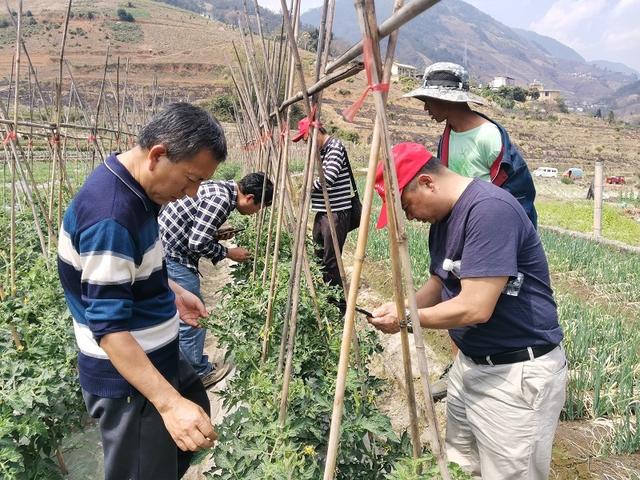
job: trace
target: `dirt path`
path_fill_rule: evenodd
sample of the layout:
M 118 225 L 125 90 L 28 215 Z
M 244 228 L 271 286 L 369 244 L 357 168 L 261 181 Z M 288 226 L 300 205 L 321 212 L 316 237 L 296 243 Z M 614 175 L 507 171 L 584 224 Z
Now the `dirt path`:
M 231 281 L 230 270 L 231 261 L 226 259 L 214 266 L 206 259 L 202 259 L 199 267 L 203 277 L 201 281 L 201 292 L 209 312 L 215 314 L 215 310 L 219 303 L 219 290 Z M 225 379 L 207 391 L 211 406 L 211 418 L 214 426 L 222 422 L 227 412 L 222 403 L 222 398 L 217 394 L 226 387 L 227 381 L 237 373 L 233 370 Z M 224 359 L 225 351 L 219 348 L 213 336 L 207 335 L 205 346 L 205 354 L 209 355 L 209 361 L 219 365 Z M 185 480 L 199 480 L 204 478 L 203 472 L 208 471 L 214 464 L 211 458 L 207 459 L 199 465 L 191 467 L 183 478 Z

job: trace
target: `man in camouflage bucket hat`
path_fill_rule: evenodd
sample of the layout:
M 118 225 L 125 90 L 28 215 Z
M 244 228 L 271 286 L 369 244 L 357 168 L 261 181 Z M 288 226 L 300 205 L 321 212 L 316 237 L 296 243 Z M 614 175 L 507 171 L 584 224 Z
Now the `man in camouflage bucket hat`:
M 404 95 L 424 101 L 424 110 L 438 123 L 445 121 L 445 129 L 439 143 L 437 155 L 445 166 L 454 172 L 467 177 L 478 178 L 495 184 L 510 192 L 520 203 L 535 227 L 537 227 L 537 214 L 534 206 L 535 188 L 527 165 L 517 148 L 512 144 L 506 131 L 500 124 L 482 114 L 471 109 L 469 103 L 484 105 L 486 101 L 469 91 L 469 73 L 463 66 L 449 62 L 437 62 L 425 68 L 422 86 Z M 432 395 L 436 401 L 446 397 L 447 379 L 450 364 L 445 370 L 441 379 L 432 386 Z M 457 352 L 456 346 L 452 343 L 453 357 Z
M 427 67 L 424 74 L 422 86 L 405 95 L 405 97 L 414 97 L 426 102 L 428 98 L 433 98 L 451 102 L 471 102 L 483 105 L 485 104 L 484 100 L 479 96 L 469 91 L 469 76 L 467 71 L 463 66 L 449 62 L 438 62 Z

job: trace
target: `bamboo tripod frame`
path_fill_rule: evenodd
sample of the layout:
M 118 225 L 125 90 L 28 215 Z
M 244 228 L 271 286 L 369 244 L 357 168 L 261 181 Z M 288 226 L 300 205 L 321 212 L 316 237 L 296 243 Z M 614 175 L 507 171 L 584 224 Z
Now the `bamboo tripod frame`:
M 269 108 L 255 81 L 250 89 L 248 75 L 257 78 L 252 58 L 255 54 L 244 41 L 247 67 L 243 67 L 241 57 L 237 55 L 238 69 L 241 73 L 241 82 L 236 81 L 237 94 L 252 120 L 241 129 L 254 131 L 246 137 L 258 139 L 264 138 L 264 131 L 274 127 L 283 133 L 283 120 L 289 122 L 289 106 L 301 99 L 304 112 L 313 121 L 320 117 L 323 90 L 336 80 L 329 74 L 360 53 L 362 43 L 355 46 L 333 64 L 327 65 L 332 22 L 334 1 L 325 1 L 319 35 L 314 86 L 307 88 L 297 47 L 295 31 L 298 19 L 299 3 L 294 1 L 290 14 L 285 1 L 281 0 L 284 27 L 289 43 L 288 77 L 285 100 L 277 107 L 273 97 L 269 98 Z M 390 166 L 390 144 L 386 122 L 385 95 L 375 91 L 374 98 L 377 112 L 372 143 L 367 184 L 364 193 L 363 212 L 350 288 L 340 261 L 339 267 L 347 300 L 347 308 L 330 436 L 324 478 L 328 480 L 334 477 L 344 392 L 351 343 L 355 338 L 355 306 L 367 239 L 372 200 L 375 169 L 379 156 L 385 161 L 387 192 L 397 192 L 397 180 Z M 280 401 L 279 423 L 285 424 L 288 392 L 295 341 L 297 306 L 301 276 L 301 261 L 306 233 L 311 182 L 313 173 L 312 165 L 321 166 L 318 156 L 317 131 L 312 122 L 301 190 L 302 194 L 297 217 L 290 213 L 288 226 L 294 233 L 289 302 L 284 319 L 277 370 L 283 374 L 283 385 Z M 374 84 L 381 75 L 388 82 L 399 26 L 437 2 L 433 1 L 414 1 L 403 7 L 403 1 L 397 0 L 392 18 L 383 24 L 387 30 L 377 29 L 373 1 L 356 2 L 365 39 L 374 41 L 376 63 Z M 390 223 L 389 227 L 395 296 L 400 311 L 404 312 L 405 295 L 413 315 L 417 315 L 403 219 L 398 197 L 392 195 L 393 202 L 388 203 Z M 414 330 L 414 336 L 426 407 L 422 413 L 428 425 L 431 448 L 438 461 L 444 479 L 449 478 L 428 384 L 428 369 L 420 325 Z M 276 197 L 280 192 L 270 284 L 270 298 L 273 298 L 276 277 L 275 262 L 283 226 L 282 213 L 286 198 L 293 198 L 293 191 L 285 198 L 283 186 L 291 183 L 286 168 L 289 147 L 265 142 L 277 159 Z M 409 343 L 406 322 L 403 317 L 401 335 L 406 388 L 408 399 L 413 455 L 417 458 L 421 452 L 416 401 L 412 375 Z M 270 302 L 263 335 L 262 362 L 268 356 L 267 343 L 273 312 Z M 391 34 L 383 71 L 377 46 L 380 38 Z M 322 169 L 317 168 L 326 207 L 330 210 Z M 251 102 L 251 98 L 257 98 L 260 121 Z M 292 95 L 295 74 L 300 93 Z M 337 243 L 333 222 L 329 222 L 335 247 Z M 349 71 L 360 71 L 363 64 L 358 64 Z M 270 235 L 264 262 L 269 258 Z M 246 9 L 245 24 L 250 25 Z M 266 79 L 272 78 L 272 74 L 265 72 Z M 261 23 L 256 7 L 256 20 Z M 284 108 L 285 120 L 280 116 Z M 265 266 L 263 281 L 267 279 Z M 269 124 L 274 118 L 276 125 Z M 262 40 L 262 30 L 258 28 Z
M 325 0 L 313 79 L 308 87 L 296 41 L 299 28 L 300 0 L 294 0 L 290 8 L 282 0 L 283 20 L 279 43 L 265 39 L 258 4 L 253 0 L 255 22 L 251 22 L 248 3 L 244 2 L 245 14 L 239 26 L 242 45 L 235 52 L 237 65 L 228 64 L 236 91 L 235 118 L 238 136 L 246 146 L 257 145 L 255 152 L 243 152 L 245 168 L 262 170 L 275 179 L 274 193 L 277 203 L 269 214 L 263 211 L 256 219 L 257 236 L 252 277 L 269 286 L 270 295 L 262 341 L 261 361 L 265 362 L 269 355 L 268 342 L 273 320 L 273 301 L 277 280 L 278 254 L 285 230 L 293 233 L 293 241 L 289 298 L 284 319 L 277 365 L 283 381 L 279 415 L 281 426 L 286 423 L 288 387 L 292 374 L 298 306 L 303 279 L 313 298 L 320 331 L 322 327 L 308 255 L 305 248 L 310 197 L 314 174 L 319 177 L 335 250 L 339 251 L 336 232 L 319 154 L 317 129 L 312 127 L 304 165 L 302 185 L 298 199 L 288 167 L 291 152 L 288 137 L 292 105 L 300 101 L 306 116 L 320 119 L 324 89 L 363 70 L 363 62 L 352 62 L 362 51 L 362 42 L 353 46 L 335 61 L 329 63 L 335 0 Z M 73 193 L 67 160 L 69 146 L 87 137 L 92 166 L 114 145 L 130 144 L 137 131 L 166 100 L 155 77 L 151 86 L 136 89 L 128 81 L 129 63 L 127 59 L 122 79 L 120 57 L 115 63 L 115 85 L 108 74 L 114 63 L 107 48 L 97 102 L 91 106 L 73 78 L 72 68 L 65 58 L 65 45 L 72 4 L 69 0 L 58 62 L 58 77 L 53 100 L 48 102 L 21 36 L 21 14 L 11 20 L 16 23 L 17 37 L 11 85 L 14 89 L 13 120 L 9 106 L 0 108 L 0 125 L 9 140 L 4 146 L 11 173 L 11 295 L 15 295 L 15 216 L 19 202 L 18 187 L 34 216 L 44 219 L 46 226 L 35 225 L 44 256 L 52 252 L 61 221 L 64 196 Z M 347 307 L 324 479 L 328 480 L 335 475 L 345 384 L 352 342 L 356 369 L 361 369 L 357 342 L 355 308 L 365 255 L 372 202 L 375 167 L 380 157 L 384 163 L 388 189 L 394 201 L 388 203 L 392 265 L 396 302 L 404 307 L 405 295 L 415 319 L 416 307 L 403 220 L 397 194 L 397 181 L 390 162 L 390 142 L 387 128 L 384 92 L 374 92 L 376 113 L 366 185 L 363 195 L 363 215 L 359 231 L 353 272 L 349 280 L 341 261 L 339 266 Z M 388 82 L 399 27 L 434 4 L 437 0 L 396 1 L 393 15 L 377 27 L 373 0 L 358 0 L 356 4 L 364 39 L 373 41 L 375 55 L 374 82 Z M 428 383 L 428 369 L 420 326 L 416 325 L 414 335 L 426 409 L 422 414 L 428 423 L 432 450 L 438 461 L 444 478 L 448 478 Z M 417 457 L 421 453 L 417 406 L 413 382 L 408 334 L 404 327 L 401 336 L 413 453 Z M 20 136 L 52 139 L 47 149 L 51 164 L 47 186 L 37 185 L 27 159 L 33 152 L 31 148 L 24 151 Z M 19 118 L 20 74 L 23 53 L 29 65 L 29 119 Z M 378 42 L 390 36 L 384 68 L 379 53 Z M 81 122 L 69 117 L 73 108 L 81 112 Z M 265 260 L 262 272 L 258 271 L 258 255 Z M 13 337 L 16 347 L 21 346 L 17 329 Z M 267 236 L 264 251 L 260 251 L 262 234 Z M 42 112 L 38 119 L 34 118 L 34 106 Z M 65 83 L 68 89 L 66 105 L 63 105 Z M 253 23 L 257 26 L 257 42 L 252 31 Z M 53 117 L 50 123 L 41 119 Z

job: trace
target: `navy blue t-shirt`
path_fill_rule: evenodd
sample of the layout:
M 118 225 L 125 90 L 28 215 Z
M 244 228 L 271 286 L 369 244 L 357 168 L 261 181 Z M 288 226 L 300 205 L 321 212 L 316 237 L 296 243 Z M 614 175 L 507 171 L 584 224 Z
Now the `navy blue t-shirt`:
M 448 217 L 430 227 L 429 246 L 431 258 L 430 273 L 440 278 L 443 284 L 442 301 L 450 300 L 461 292 L 460 278 L 471 278 L 509 276 L 509 281 L 499 298 L 494 311 L 488 322 L 449 330 L 452 338 L 461 351 L 468 356 L 482 356 L 534 346 L 559 344 L 564 336 L 558 322 L 557 309 L 550 284 L 548 264 L 538 234 L 521 206 L 510 193 L 490 183 L 475 179 L 469 185 L 457 201 Z

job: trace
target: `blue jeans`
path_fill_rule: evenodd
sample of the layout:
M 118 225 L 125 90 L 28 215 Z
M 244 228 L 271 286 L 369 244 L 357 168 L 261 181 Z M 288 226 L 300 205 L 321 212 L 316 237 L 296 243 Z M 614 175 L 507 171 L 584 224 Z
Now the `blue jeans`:
M 213 365 L 208 361 L 208 356 L 203 354 L 206 333 L 206 329 L 193 327 L 180 321 L 179 334 L 179 347 L 182 353 L 190 363 L 196 372 L 201 378 L 213 370 Z M 166 258 L 168 276 L 179 285 L 197 296 L 202 300 L 200 289 L 200 280 L 197 274 L 184 265 Z

